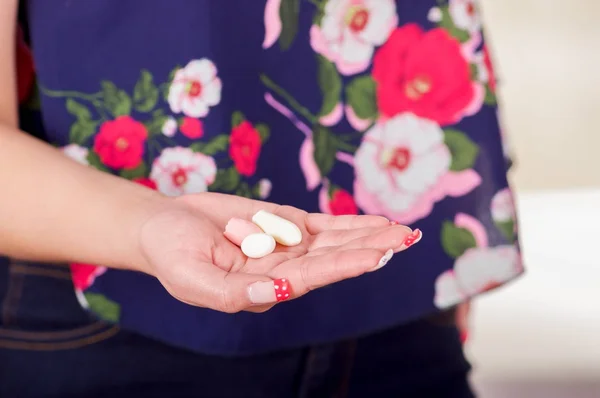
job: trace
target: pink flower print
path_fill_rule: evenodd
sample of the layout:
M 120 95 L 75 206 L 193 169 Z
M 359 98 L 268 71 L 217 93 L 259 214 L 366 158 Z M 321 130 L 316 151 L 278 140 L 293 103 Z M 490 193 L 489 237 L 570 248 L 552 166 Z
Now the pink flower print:
M 362 119 L 358 116 L 350 105 L 346 105 L 344 110 L 345 110 L 346 119 L 351 126 L 357 131 L 364 131 L 370 126 L 373 121 L 370 119 Z
M 331 126 L 335 125 L 340 122 L 343 117 L 344 113 L 344 109 L 343 105 L 340 101 L 333 109 L 329 114 L 321 116 L 319 119 L 320 124 L 326 126 Z
M 313 191 L 321 183 L 322 177 L 319 169 L 314 159 L 314 143 L 311 136 L 306 138 L 301 146 L 299 153 L 299 161 L 300 167 L 304 175 L 306 182 L 306 187 L 308 191 Z
M 265 37 L 262 45 L 263 49 L 267 49 L 271 47 L 278 39 L 281 33 L 282 28 L 282 24 L 280 16 L 280 10 L 281 0 L 267 0 L 264 13 Z
M 79 291 L 83 291 L 89 288 L 93 284 L 96 277 L 101 275 L 106 272 L 107 268 L 105 267 L 79 263 L 71 263 L 70 266 L 72 278 L 75 289 Z
M 464 213 L 457 213 L 454 220 L 455 227 L 463 228 L 469 231 L 473 236 L 475 240 L 477 247 L 488 247 L 488 238 L 487 233 L 483 224 L 476 218 Z

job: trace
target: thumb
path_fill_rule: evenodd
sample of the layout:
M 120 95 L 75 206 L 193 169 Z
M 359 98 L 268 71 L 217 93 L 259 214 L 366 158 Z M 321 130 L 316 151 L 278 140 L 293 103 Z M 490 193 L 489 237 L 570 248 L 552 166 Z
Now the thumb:
M 175 298 L 186 303 L 227 313 L 236 313 L 254 306 L 271 304 L 291 298 L 290 286 L 285 278 L 273 280 L 267 276 L 228 272 L 211 263 L 180 264 L 177 268 L 184 271 L 167 283 L 163 283 L 165 287 Z

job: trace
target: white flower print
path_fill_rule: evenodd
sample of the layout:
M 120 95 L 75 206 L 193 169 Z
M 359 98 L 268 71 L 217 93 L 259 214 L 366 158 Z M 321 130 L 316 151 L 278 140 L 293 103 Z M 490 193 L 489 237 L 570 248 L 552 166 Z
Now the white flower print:
M 214 182 L 217 170 L 215 162 L 212 157 L 199 153 L 195 153 L 191 149 L 183 147 L 165 148 L 159 157 L 154 161 L 150 175 L 151 179 L 156 182 L 159 191 L 168 196 L 177 196 L 185 194 L 198 193 L 207 191 L 208 186 Z
M 260 199 L 266 199 L 270 194 L 272 188 L 272 184 L 270 180 L 266 179 L 261 179 L 259 182 L 259 195 Z
M 472 33 L 481 30 L 481 17 L 476 7 L 475 0 L 450 0 L 448 10 L 455 26 L 461 29 Z
M 465 298 L 490 290 L 504 283 L 520 274 L 522 270 L 520 255 L 514 245 L 503 245 L 494 247 L 478 247 L 469 249 L 456 260 L 453 271 L 447 271 L 438 276 L 435 286 L 436 291 L 434 303 L 438 308 L 447 308 L 457 304 Z
M 435 195 L 429 195 L 429 191 L 437 185 L 448 172 L 451 161 L 451 154 L 444 142 L 444 134 L 440 127 L 432 121 L 420 118 L 410 113 L 404 113 L 386 121 L 378 123 L 365 134 L 362 142 L 356 153 L 354 161 L 356 174 L 355 187 L 355 197 L 358 205 L 367 212 L 378 213 L 395 220 L 402 219 L 416 207 L 420 207 L 424 204 L 432 205 L 436 199 Z
M 63 153 L 70 158 L 80 163 L 85 165 L 89 165 L 87 158 L 89 152 L 87 148 L 80 146 L 76 144 L 71 144 L 62 148 Z
M 205 58 L 191 61 L 183 68 L 176 72 L 170 87 L 168 95 L 168 101 L 173 113 L 182 113 L 187 116 L 197 118 L 207 116 L 210 107 L 217 105 L 221 99 L 222 82 L 217 75 L 217 69 L 213 62 Z
M 164 135 L 168 137 L 172 137 L 176 134 L 177 130 L 178 127 L 177 122 L 173 117 L 169 117 L 164 123 L 161 130 L 163 134 Z
M 511 190 L 508 187 L 497 192 L 492 199 L 491 204 L 491 211 L 492 217 L 495 222 L 500 223 L 510 221 L 516 219 L 516 215 L 515 206 Z
M 315 25 L 311 28 L 311 44 L 314 50 L 336 64 L 338 71 L 345 75 L 356 74 L 366 69 L 370 63 L 374 52 L 374 47 L 383 44 L 397 25 L 396 2 L 392 0 L 328 0 L 325 9 L 325 14 L 319 26 Z
M 439 7 L 432 7 L 429 11 L 427 17 L 427 19 L 431 22 L 435 23 L 439 23 L 442 19 L 442 12 Z

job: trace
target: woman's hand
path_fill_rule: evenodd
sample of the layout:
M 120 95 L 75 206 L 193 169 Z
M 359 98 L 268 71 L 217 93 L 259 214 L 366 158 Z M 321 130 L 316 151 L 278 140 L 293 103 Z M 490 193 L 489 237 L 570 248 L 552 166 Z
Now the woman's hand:
M 142 270 L 156 277 L 174 297 L 189 304 L 231 313 L 246 310 L 256 312 L 265 311 L 278 301 L 300 297 L 311 290 L 374 270 L 386 263 L 390 256 L 389 250 L 399 251 L 404 249 L 403 243 L 411 233 L 410 228 L 391 224 L 387 219 L 376 216 L 331 216 L 320 214 L 309 214 L 293 207 L 276 205 L 235 196 L 211 193 L 204 193 L 167 200 L 167 205 L 149 218 L 142 226 L 139 235 L 140 248 L 146 263 Z M 262 209 L 274 213 L 295 223 L 303 233 L 302 243 L 293 247 L 278 246 L 272 254 L 259 259 L 248 259 L 238 247 L 224 237 L 223 232 L 229 219 L 235 217 L 250 220 L 253 214 Z

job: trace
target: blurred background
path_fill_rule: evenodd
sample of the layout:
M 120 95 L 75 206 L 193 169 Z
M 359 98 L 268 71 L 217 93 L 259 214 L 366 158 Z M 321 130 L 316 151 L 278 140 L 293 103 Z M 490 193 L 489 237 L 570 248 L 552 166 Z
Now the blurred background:
M 509 137 L 516 164 L 510 177 L 517 194 L 521 236 L 527 273 L 523 278 L 495 293 L 483 297 L 474 304 L 468 355 L 475 368 L 472 381 L 483 398 L 600 398 L 600 256 L 597 230 L 600 226 L 600 134 L 597 129 L 600 111 L 600 0 L 479 0 L 487 26 L 487 37 L 494 55 L 499 84 L 504 128 Z

